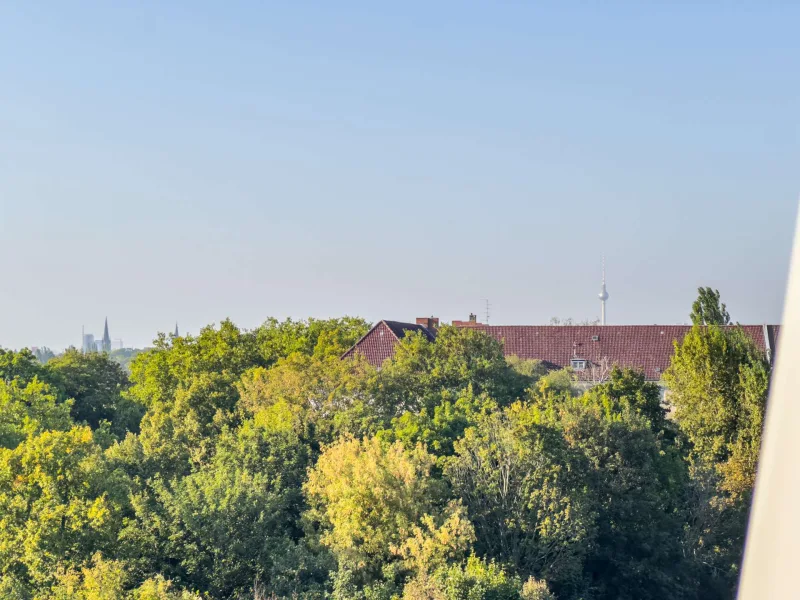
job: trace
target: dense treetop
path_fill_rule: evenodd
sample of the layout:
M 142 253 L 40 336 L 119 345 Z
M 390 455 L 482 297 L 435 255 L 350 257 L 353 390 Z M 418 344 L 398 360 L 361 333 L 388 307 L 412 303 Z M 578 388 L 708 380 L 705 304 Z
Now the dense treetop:
M 205 328 L 196 336 L 162 336 L 131 360 L 129 373 L 108 354 L 67 352 L 44 363 L 29 351 L 0 351 L 0 597 L 23 600 L 173 600 L 277 598 L 392 600 L 455 599 L 591 600 L 733 597 L 758 452 L 770 367 L 764 356 L 735 328 L 720 328 L 730 320 L 716 293 L 702 290 L 695 309 L 698 324 L 677 348 L 665 380 L 670 388 L 666 405 L 660 388 L 632 370 L 613 369 L 608 380 L 590 390 L 580 389 L 569 371 L 548 372 L 540 363 L 504 357 L 501 343 L 476 330 L 442 327 L 435 342 L 410 333 L 380 369 L 340 355 L 369 329 L 360 318 L 268 322 L 252 331 L 242 330 L 229 321 Z

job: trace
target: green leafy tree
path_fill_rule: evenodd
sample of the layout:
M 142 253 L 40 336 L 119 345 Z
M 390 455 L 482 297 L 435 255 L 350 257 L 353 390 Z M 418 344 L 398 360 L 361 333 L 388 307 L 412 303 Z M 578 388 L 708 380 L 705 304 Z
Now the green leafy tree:
M 178 589 L 171 581 L 164 579 L 162 575 L 157 575 L 148 579 L 131 592 L 131 600 L 204 600 L 201 595 L 185 590 Z
M 245 371 L 265 364 L 259 355 L 255 332 L 242 331 L 226 319 L 218 328 L 204 327 L 198 336 L 173 337 L 159 336 L 153 349 L 139 355 L 131 365 L 131 387 L 125 394 L 128 399 L 148 408 L 141 422 L 141 432 L 135 439 L 125 440 L 128 457 L 142 457 L 145 462 L 139 471 L 146 478 L 158 473 L 165 477 L 188 473 L 192 467 L 208 459 L 213 449 L 216 437 L 226 425 L 236 423 L 239 398 L 239 380 Z
M 0 381 L 0 447 L 14 449 L 27 437 L 41 433 L 47 430 L 68 430 L 73 424 L 70 415 L 71 402 L 59 402 L 53 389 L 37 379 L 26 384 L 14 379 L 10 382 Z
M 528 399 L 537 403 L 546 402 L 557 402 L 580 394 L 579 390 L 575 387 L 575 379 L 573 371 L 569 368 L 550 371 L 537 379 L 534 385 L 529 388 L 526 395 Z
M 132 362 L 130 379 L 133 384 L 129 392 L 131 399 L 147 407 L 156 402 L 171 404 L 179 388 L 188 388 L 196 377 L 211 374 L 217 375 L 219 380 L 226 382 L 235 401 L 239 398 L 235 385 L 243 373 L 254 366 L 266 366 L 258 351 L 257 337 L 255 332 L 240 331 L 230 320 L 224 320 L 218 328 L 211 326 L 203 328 L 198 336 L 169 337 L 161 335 L 154 341 L 154 347 L 138 355 Z
M 118 363 L 126 374 L 130 374 L 130 366 L 132 361 L 140 354 L 146 350 L 135 348 L 122 348 L 112 350 L 108 355 L 110 359 Z
M 445 487 L 430 475 L 435 459 L 420 446 L 407 449 L 399 441 L 392 444 L 375 438 L 360 440 L 345 438 L 325 449 L 309 476 L 305 491 L 310 507 L 306 518 L 320 529 L 321 543 L 333 552 L 339 568 L 334 583 L 334 598 L 382 597 L 399 593 L 406 579 L 433 561 L 463 554 L 472 538 L 472 528 L 457 504 L 446 504 Z
M 290 319 L 280 322 L 274 318 L 267 320 L 256 332 L 260 354 L 268 365 L 282 358 L 298 353 L 309 356 L 313 355 L 322 358 L 339 357 L 367 333 L 370 327 L 363 319 L 352 317 L 322 320 L 312 318 L 305 321 L 295 321 Z
M 743 547 L 747 515 L 754 481 L 769 382 L 770 367 L 764 354 L 741 329 L 695 326 L 676 347 L 672 362 L 663 377 L 669 387 L 669 400 L 675 409 L 675 418 L 690 444 L 689 455 L 691 481 L 686 490 L 689 512 L 685 539 L 686 553 L 693 557 L 698 584 L 707 598 L 729 598 L 736 583 Z
M 548 369 L 541 360 L 531 359 L 522 359 L 515 355 L 505 357 L 506 361 L 509 366 L 531 384 L 533 384 L 539 379 L 548 373 Z
M 122 561 L 103 558 L 102 554 L 98 553 L 93 556 L 90 564 L 81 568 L 59 569 L 56 582 L 47 593 L 37 595 L 36 600 L 201 600 L 200 596 L 186 591 L 179 590 L 168 580 L 159 575 L 148 579 L 134 589 L 130 589 L 133 576 L 129 567 Z
M 521 600 L 557 600 L 556 596 L 551 593 L 545 581 L 535 579 L 531 576 L 523 585 L 521 593 Z
M 104 559 L 101 553 L 97 553 L 92 557 L 91 564 L 79 569 L 73 568 L 58 571 L 57 580 L 46 597 L 51 600 L 119 600 L 127 597 L 126 588 L 130 579 L 130 575 L 122 562 Z
M 458 393 L 452 401 L 454 394 L 447 392 L 442 392 L 440 404 L 430 407 L 424 406 L 417 412 L 408 411 L 393 420 L 390 428 L 381 431 L 379 436 L 391 440 L 399 440 L 409 447 L 421 443 L 434 455 L 443 459 L 454 454 L 454 443 L 463 436 L 466 429 L 477 424 L 479 419 L 497 410 L 497 403 L 485 394 L 476 396 L 470 387 Z
M 0 379 L 8 382 L 17 379 L 24 383 L 28 382 L 36 377 L 43 379 L 44 367 L 30 350 L 24 349 L 17 351 L 0 349 Z
M 472 555 L 464 563 L 441 568 L 432 575 L 419 576 L 411 580 L 404 588 L 403 600 L 520 600 L 520 598 L 530 598 L 533 589 L 532 584 L 528 584 L 528 595 L 522 596 L 522 585 L 518 577 L 509 573 L 495 563 L 481 560 Z M 539 596 L 548 600 L 553 596 Z
M 300 560 L 298 545 L 302 537 L 299 519 L 304 506 L 301 488 L 310 459 L 309 449 L 298 435 L 293 414 L 278 414 L 289 409 L 285 404 L 245 422 L 236 430 L 226 429 L 217 438 L 212 459 L 188 475 L 168 481 L 157 478 L 152 483 L 152 494 L 139 495 L 134 502 L 137 518 L 127 528 L 122 537 L 141 570 L 162 572 L 189 587 L 208 591 L 213 597 L 226 598 L 247 592 L 256 578 L 287 594 L 304 592 L 303 583 L 320 585 L 325 580 L 326 571 L 294 564 L 290 572 L 282 572 L 283 554 Z M 175 565 L 174 570 L 164 571 L 164 565 Z
M 141 407 L 122 396 L 129 385 L 128 377 L 118 363 L 110 359 L 106 353 L 82 353 L 72 349 L 49 361 L 46 366 L 46 377 L 59 391 L 62 397 L 72 399 L 71 412 L 73 418 L 76 422 L 85 423 L 96 429 L 104 422 L 109 422 L 112 431 L 123 437 L 127 431 L 136 431 L 142 415 Z
M 632 369 L 623 369 L 614 366 L 607 381 L 590 389 L 586 394 L 584 402 L 603 408 L 604 418 L 612 420 L 619 415 L 627 415 L 632 412 L 639 415 L 649 423 L 653 432 L 658 433 L 667 430 L 672 431 L 673 425 L 666 419 L 667 409 L 661 399 L 661 393 L 657 385 L 646 381 L 642 373 Z
M 477 426 L 468 428 L 461 439 L 455 443 L 455 455 L 444 470 L 455 492 L 462 498 L 477 534 L 476 547 L 477 554 L 513 565 L 521 575 L 543 578 L 552 583 L 564 598 L 577 597 L 583 587 L 582 576 L 583 560 L 594 539 L 594 508 L 583 478 L 587 467 L 584 458 L 567 444 L 558 429 L 544 423 L 542 414 L 535 408 L 517 404 L 481 419 Z
M 700 287 L 698 290 L 698 297 L 692 305 L 691 320 L 694 325 L 718 325 L 723 326 L 731 324 L 730 316 L 724 303 L 721 303 L 719 290 L 713 290 L 709 287 Z
M 501 405 L 507 405 L 523 395 L 525 389 L 533 383 L 533 378 L 514 369 L 505 359 L 502 343 L 483 332 L 473 329 L 444 326 L 439 329 L 435 343 L 419 333 L 406 335 L 397 347 L 394 356 L 386 361 L 378 375 L 373 393 L 378 407 L 390 418 L 400 415 L 407 411 L 415 412 L 424 407 L 431 409 L 440 402 L 443 392 L 457 394 L 470 388 L 476 394 L 487 394 Z
M 694 597 L 680 543 L 684 525 L 682 509 L 683 487 L 687 479 L 686 468 L 681 455 L 660 429 L 656 431 L 647 416 L 648 410 L 640 411 L 634 399 L 650 396 L 649 384 L 643 381 L 637 394 L 628 386 L 629 396 L 622 396 L 615 406 L 609 406 L 621 380 L 637 379 L 618 372 L 612 380 L 580 398 L 567 400 L 557 405 L 551 414 L 569 446 L 587 459 L 583 474 L 595 511 L 595 535 L 587 549 L 584 568 L 593 598 L 613 600 L 637 600 Z
M 130 442 L 130 457 L 140 453 L 132 446 L 141 445 L 141 454 L 147 459 L 146 472 L 168 474 L 184 473 L 193 465 L 206 460 L 222 427 L 237 422 L 241 417 L 277 400 L 301 401 L 326 416 L 332 416 L 340 407 L 337 402 L 346 402 L 346 367 L 337 360 L 343 345 L 360 336 L 366 325 L 362 320 L 346 318 L 303 322 L 271 320 L 255 331 L 242 331 L 226 319 L 218 328 L 205 327 L 198 336 L 170 337 L 162 336 L 156 340 L 154 348 L 138 356 L 131 365 L 132 386 L 126 396 L 150 409 L 142 420 L 140 439 Z M 273 376 L 265 369 L 281 358 L 286 359 Z M 315 383 L 323 386 L 323 390 L 314 388 Z M 242 393 L 246 399 L 240 407 Z
M 127 510 L 129 483 L 125 473 L 111 467 L 100 446 L 95 443 L 91 429 L 84 426 L 65 431 L 47 431 L 28 438 L 13 449 L 0 450 L 0 576 L 13 576 L 37 586 L 49 584 L 61 563 L 79 565 L 98 551 L 108 551 L 114 547 L 121 522 Z
M 279 360 L 270 368 L 258 367 L 245 373 L 238 386 L 241 399 L 239 407 L 247 415 L 280 402 L 285 402 L 301 410 L 308 423 L 315 428 L 317 440 L 329 444 L 341 433 L 361 434 L 370 432 L 377 428 L 374 413 L 368 408 L 371 401 L 370 386 L 375 374 L 375 369 L 360 357 L 350 360 L 342 360 L 337 356 L 311 356 L 297 352 Z
M 182 382 L 171 401 L 153 403 L 142 419 L 139 436 L 125 440 L 126 445 L 140 446 L 142 455 L 145 460 L 144 471 L 148 476 L 159 474 L 164 477 L 188 474 L 191 470 L 207 461 L 213 453 L 217 437 L 226 426 L 235 425 L 238 421 L 236 414 L 238 395 L 226 374 L 210 372 L 191 376 L 186 382 Z
M 742 330 L 695 326 L 677 346 L 670 366 L 663 377 L 669 388 L 669 400 L 675 409 L 675 418 L 692 445 L 692 456 L 695 461 L 715 468 L 721 478 L 720 487 L 730 493 L 732 499 L 748 496 L 753 484 L 769 383 L 770 367 L 765 355 Z
M 30 582 L 13 573 L 7 573 L 0 576 L 0 597 L 9 600 L 31 600 L 33 594 Z

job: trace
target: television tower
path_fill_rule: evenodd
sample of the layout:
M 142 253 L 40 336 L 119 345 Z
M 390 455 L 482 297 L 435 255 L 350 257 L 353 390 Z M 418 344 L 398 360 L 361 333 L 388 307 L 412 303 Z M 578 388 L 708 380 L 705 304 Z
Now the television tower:
M 606 326 L 606 302 L 609 297 L 609 295 L 606 289 L 605 264 L 605 260 L 603 255 L 602 264 L 602 279 L 601 290 L 598 296 L 601 302 L 601 325 Z

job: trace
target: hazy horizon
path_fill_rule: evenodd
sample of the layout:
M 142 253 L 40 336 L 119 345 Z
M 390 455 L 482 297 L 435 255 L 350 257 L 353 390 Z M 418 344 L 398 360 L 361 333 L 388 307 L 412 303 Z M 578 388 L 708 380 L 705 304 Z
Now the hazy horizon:
M 551 320 L 555 318 L 562 322 L 554 324 L 567 326 L 566 320 L 571 318 L 574 322 L 568 325 L 580 325 L 582 321 L 591 321 L 598 320 L 597 316 L 592 317 L 578 318 L 567 316 L 555 315 L 543 322 L 500 322 L 492 316 L 488 324 L 500 326 L 517 325 L 521 326 L 530 325 L 552 325 Z M 147 341 L 140 344 L 129 344 L 127 338 L 114 335 L 113 329 L 110 323 L 112 350 L 117 349 L 114 344 L 119 340 L 123 341 L 123 349 L 141 349 L 152 346 L 152 342 L 161 334 L 170 335 L 175 327 L 155 331 Z M 688 313 L 684 320 L 673 322 L 654 321 L 650 323 L 606 323 L 610 326 L 617 325 L 631 326 L 644 325 L 692 325 Z M 46 347 L 57 353 L 64 351 L 71 346 L 80 349 L 80 333 L 76 341 L 61 347 L 56 347 L 45 344 L 26 344 L 10 349 L 19 349 L 23 347 Z M 367 320 L 374 324 L 381 320 L 389 320 L 409 322 L 414 322 L 417 317 L 428 316 L 423 314 L 399 317 L 390 315 Z M 179 335 L 184 336 L 188 335 L 197 336 L 203 326 L 218 326 L 223 319 L 202 324 L 193 330 L 180 330 Z M 457 315 L 443 318 L 437 313 L 429 316 L 439 317 L 441 324 L 449 324 L 454 320 L 467 320 L 469 315 Z M 745 325 L 780 324 L 780 320 L 755 323 L 733 319 L 734 324 Z M 101 340 L 103 327 L 101 326 L 98 333 L 92 329 L 84 327 L 82 333 L 93 334 L 96 342 Z M 258 323 L 250 324 L 234 323 L 242 329 L 251 330 L 265 323 L 268 317 Z M 485 304 L 482 313 L 476 313 L 477 321 L 485 324 Z M 283 318 L 290 318 L 294 320 L 304 320 L 310 318 L 329 318 L 327 317 L 299 317 L 290 315 Z M 145 334 L 140 333 L 131 337 L 138 340 L 147 338 Z M 361 315 L 333 315 L 329 317 L 342 317 L 346 316 L 361 317 Z M 7 346 L 0 346 L 0 348 L 10 348 Z M 602 326 L 597 322 L 595 326 Z
M 229 316 L 239 327 L 254 328 L 267 318 L 355 316 L 403 320 L 433 314 L 447 321 L 484 313 L 483 298 L 490 298 L 492 324 L 546 324 L 551 317 L 597 318 L 601 255 L 607 256 L 608 324 L 684 324 L 699 286 L 718 287 L 734 321 L 757 324 L 780 322 L 800 185 L 800 107 L 798 7 L 740 4 L 735 7 L 610 4 L 590 7 L 444 3 L 379 6 L 359 2 L 270 5 L 247 1 L 227 3 L 64 4 L 46 1 L 0 5 L 0 164 L 0 347 L 79 345 L 81 328 L 100 336 L 107 315 L 112 338 L 122 338 L 126 346 L 143 347 L 160 331 L 193 332 Z

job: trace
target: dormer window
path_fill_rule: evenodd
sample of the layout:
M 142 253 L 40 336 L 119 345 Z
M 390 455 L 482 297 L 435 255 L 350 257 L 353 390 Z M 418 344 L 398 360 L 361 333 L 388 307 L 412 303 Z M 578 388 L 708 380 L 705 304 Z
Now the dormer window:
M 582 371 L 586 370 L 586 366 L 587 361 L 585 359 L 581 359 L 573 358 L 571 361 L 571 366 L 573 370 L 578 371 Z

